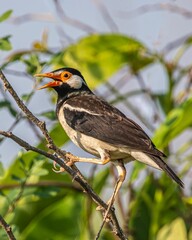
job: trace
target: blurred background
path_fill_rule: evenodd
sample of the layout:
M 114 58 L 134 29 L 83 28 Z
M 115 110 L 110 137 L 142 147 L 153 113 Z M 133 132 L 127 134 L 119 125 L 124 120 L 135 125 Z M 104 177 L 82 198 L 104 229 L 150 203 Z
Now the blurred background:
M 79 69 L 94 92 L 117 107 L 128 116 L 140 124 L 152 139 L 157 147 L 166 153 L 168 162 L 177 172 L 185 184 L 185 189 L 181 190 L 165 174 L 147 167 L 140 163 L 131 163 L 126 166 L 128 174 L 115 206 L 117 215 L 121 225 L 129 238 L 135 240 L 192 239 L 192 183 L 191 156 L 192 140 L 191 136 L 192 110 L 191 86 L 192 82 L 191 55 L 192 33 L 191 29 L 192 7 L 190 1 L 121 1 L 81 0 L 62 1 L 56 0 L 27 2 L 23 0 L 13 1 L 8 0 L 0 3 L 0 64 L 2 70 L 18 94 L 33 113 L 40 119 L 45 121 L 50 133 L 58 147 L 79 156 L 89 155 L 72 144 L 58 123 L 55 114 L 56 93 L 46 90 L 36 91 L 43 82 L 32 77 L 36 73 L 45 72 L 62 67 L 67 66 Z M 61 239 L 94 239 L 102 221 L 102 215 L 95 210 L 96 206 L 91 201 L 82 191 L 78 184 L 72 181 L 68 174 L 55 174 L 52 170 L 52 161 L 34 153 L 27 153 L 15 143 L 0 136 L 0 200 L 1 208 L 0 212 L 13 228 L 14 234 L 20 239 Z M 42 134 L 23 114 L 0 82 L 0 130 L 9 130 L 31 144 L 48 151 Z M 77 164 L 95 191 L 106 201 L 112 193 L 117 176 L 112 166 L 98 167 L 91 164 Z M 107 224 L 100 239 L 116 239 Z M 4 231 L 0 229 L 1 239 L 6 239 Z

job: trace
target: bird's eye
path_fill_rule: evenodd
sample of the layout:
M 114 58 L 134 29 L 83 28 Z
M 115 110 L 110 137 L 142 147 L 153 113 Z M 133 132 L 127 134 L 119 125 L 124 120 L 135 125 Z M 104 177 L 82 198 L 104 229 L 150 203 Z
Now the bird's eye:
M 71 73 L 66 71 L 65 71 L 61 73 L 61 80 L 62 78 L 64 82 L 65 81 L 67 80 L 71 77 Z

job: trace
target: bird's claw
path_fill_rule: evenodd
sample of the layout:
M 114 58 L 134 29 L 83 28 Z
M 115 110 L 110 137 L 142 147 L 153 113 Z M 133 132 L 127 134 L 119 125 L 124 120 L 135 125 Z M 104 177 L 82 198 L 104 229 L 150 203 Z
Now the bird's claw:
M 63 167 L 59 167 L 58 169 L 57 164 L 57 162 L 55 161 L 53 162 L 53 166 L 52 170 L 56 173 L 60 173 L 65 172 L 65 169 Z M 75 163 L 70 159 L 71 160 L 67 162 L 66 165 L 70 167 Z M 55 153 L 54 152 L 54 156 L 58 156 L 57 157 L 59 156 Z
M 57 164 L 55 160 L 53 163 L 53 167 L 52 170 L 56 173 L 60 173 L 65 172 L 65 169 L 63 167 L 57 168 Z

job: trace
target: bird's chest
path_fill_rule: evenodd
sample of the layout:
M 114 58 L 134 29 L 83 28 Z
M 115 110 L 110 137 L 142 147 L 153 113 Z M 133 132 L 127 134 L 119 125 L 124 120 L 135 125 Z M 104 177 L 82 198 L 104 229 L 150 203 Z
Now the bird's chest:
M 64 113 L 64 109 L 62 106 L 58 113 L 58 118 L 62 126 L 66 133 L 72 141 L 75 144 L 86 151 L 96 156 L 98 156 L 98 153 L 96 149 L 98 148 L 98 142 L 94 140 L 90 137 L 75 130 L 68 125 L 65 118 Z

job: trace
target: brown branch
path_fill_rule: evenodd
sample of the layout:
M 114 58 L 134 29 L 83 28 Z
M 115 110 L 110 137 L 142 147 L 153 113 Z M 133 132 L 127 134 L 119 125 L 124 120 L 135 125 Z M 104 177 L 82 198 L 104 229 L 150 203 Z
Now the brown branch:
M 32 114 L 32 113 L 25 105 L 14 90 L 0 69 L 0 77 L 4 84 L 4 88 L 9 91 L 9 92 L 12 96 L 21 110 L 26 114 L 27 118 L 35 124 L 41 131 L 45 137 L 47 142 L 48 142 L 48 147 L 56 152 L 56 153 L 63 158 L 61 158 L 53 154 L 51 154 L 42 150 L 32 146 L 28 143 L 23 140 L 10 132 L 0 131 L 0 134 L 13 140 L 21 146 L 28 151 L 30 150 L 38 153 L 45 156 L 50 159 L 54 161 L 67 172 L 72 176 L 72 178 L 78 182 L 84 190 L 93 200 L 96 204 L 106 210 L 108 206 L 103 201 L 93 190 L 85 180 L 79 173 L 79 169 L 70 167 L 62 160 L 77 158 L 73 155 L 65 152 L 56 147 L 47 130 L 44 122 L 42 122 Z M 124 234 L 120 226 L 116 216 L 113 208 L 111 208 L 108 217 L 111 219 L 112 223 L 112 227 L 114 234 L 118 236 L 119 238 L 123 240 L 127 239 Z
M 81 188 L 78 186 L 74 184 L 67 183 L 59 181 L 39 181 L 41 182 L 33 183 L 26 183 L 25 186 L 26 188 L 41 187 L 51 187 L 49 186 L 54 187 L 65 188 L 73 190 L 78 192 L 82 192 L 82 188 Z M 6 184 L 0 185 L 0 190 L 15 189 L 20 187 L 20 186 L 19 182 L 18 184 Z
M 11 228 L 0 214 L 0 226 L 2 226 L 2 227 L 5 231 L 8 237 L 8 239 L 12 240 L 16 240 L 15 236 L 14 236 Z

